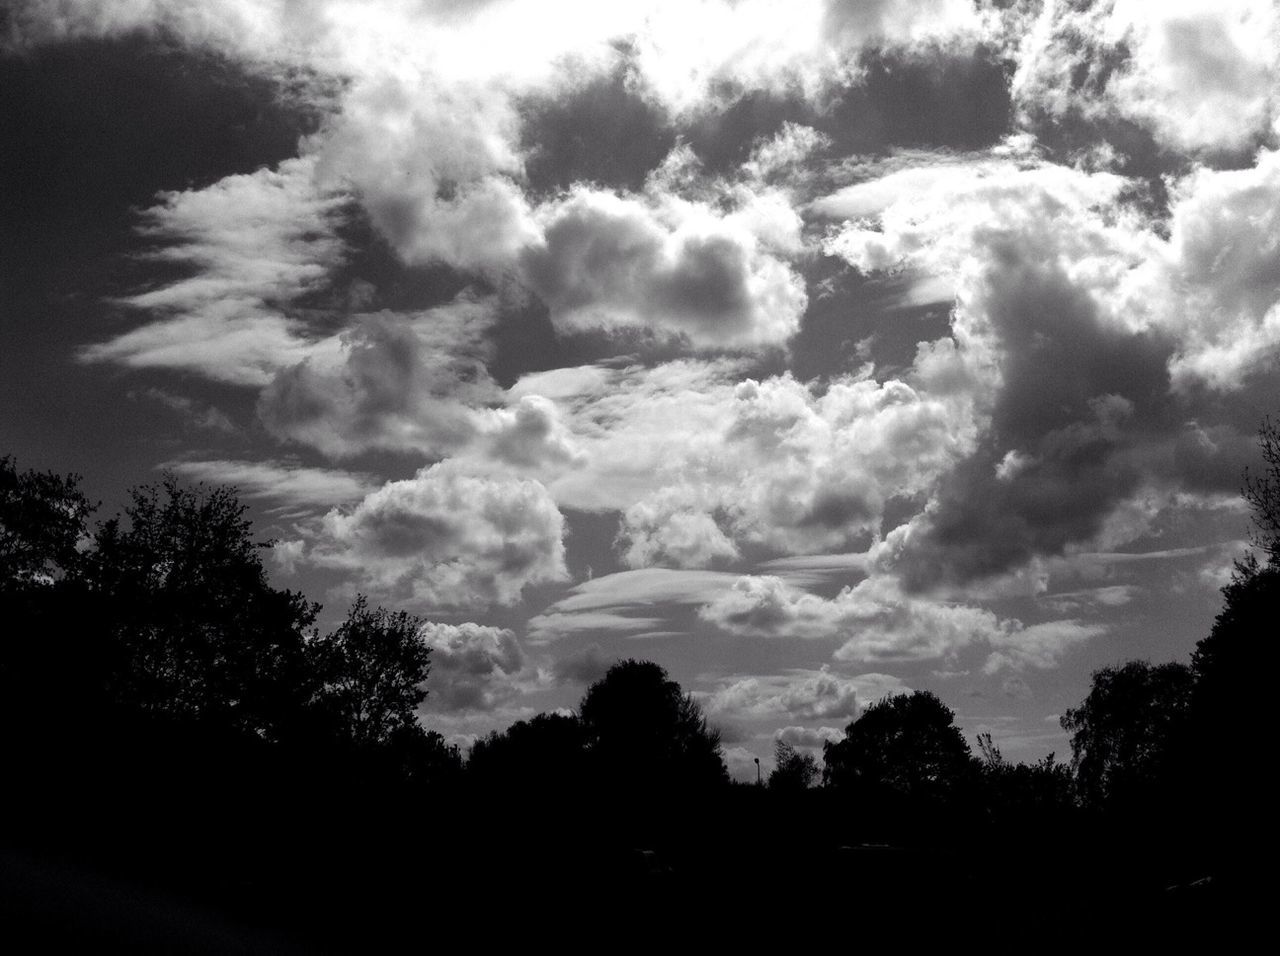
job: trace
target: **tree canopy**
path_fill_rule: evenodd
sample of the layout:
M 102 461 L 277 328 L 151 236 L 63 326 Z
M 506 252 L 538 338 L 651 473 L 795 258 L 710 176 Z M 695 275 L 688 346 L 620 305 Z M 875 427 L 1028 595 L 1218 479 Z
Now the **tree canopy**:
M 1193 672 L 1187 665 L 1175 662 L 1153 665 L 1143 661 L 1131 661 L 1122 665 L 1103 668 L 1093 674 L 1090 692 L 1078 707 L 1067 710 L 1061 719 L 1062 728 L 1069 733 L 1078 787 L 1085 801 L 1096 806 L 1125 806 L 1150 798 L 1172 770 L 1182 747 L 1193 685 Z
M 770 789 L 793 792 L 806 790 L 817 782 L 820 774 L 816 759 L 812 754 L 798 751 L 794 746 L 782 740 L 776 740 L 774 749 L 775 765 L 766 783 Z
M 94 509 L 80 490 L 78 476 L 30 471 L 19 473 L 11 456 L 0 457 L 0 590 L 49 582 L 56 575 L 64 574 L 77 560 L 79 546 L 87 534 L 87 519 Z
M 245 509 L 231 488 L 184 487 L 169 475 L 160 485 L 135 488 L 124 516 L 101 524 L 81 572 L 89 589 L 101 598 L 108 638 L 119 645 L 127 662 L 113 680 L 116 698 L 145 712 L 236 727 L 257 736 L 273 737 L 295 719 L 314 691 L 305 650 L 319 608 L 297 593 L 276 589 L 269 582 Z
M 703 787 L 727 782 L 727 772 L 721 752 L 719 731 L 710 727 L 698 703 L 675 682 L 660 665 L 647 661 L 627 660 L 614 664 L 601 679 L 589 686 L 579 708 L 588 750 L 597 771 L 612 785 L 642 787 Z
M 424 685 L 430 673 L 430 648 L 421 635 L 422 620 L 405 612 L 392 612 L 380 607 L 370 609 L 366 596 L 358 595 L 350 608 L 346 620 L 331 634 L 312 642 L 310 650 L 319 684 L 316 703 L 338 735 L 358 747 L 374 747 L 387 744 L 417 727 L 417 708 L 428 695 Z
M 824 782 L 832 786 L 885 792 L 912 798 L 939 799 L 963 782 L 971 768 L 972 759 L 963 735 L 954 722 L 954 714 L 937 696 L 926 690 L 886 697 L 873 704 L 847 727 L 844 739 L 824 745 Z

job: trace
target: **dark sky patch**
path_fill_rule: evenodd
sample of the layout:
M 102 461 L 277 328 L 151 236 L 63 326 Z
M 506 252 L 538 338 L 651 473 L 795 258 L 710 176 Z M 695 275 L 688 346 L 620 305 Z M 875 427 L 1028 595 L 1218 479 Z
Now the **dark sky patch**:
M 527 151 L 526 170 L 531 191 L 537 194 L 555 193 L 577 182 L 590 182 L 609 188 L 638 190 L 649 173 L 660 164 L 675 143 L 675 134 L 662 110 L 635 90 L 624 65 L 606 76 L 591 80 L 565 96 L 527 99 L 522 106 L 522 147 Z
M 295 299 L 290 311 L 309 317 L 313 312 L 320 329 L 327 323 L 334 323 L 341 329 L 350 314 L 376 311 L 413 312 L 440 306 L 454 299 L 466 288 L 483 295 L 493 290 L 482 278 L 441 264 L 406 265 L 383 236 L 375 229 L 359 205 L 353 202 L 345 211 L 335 231 L 345 250 L 344 261 L 331 271 L 324 287 Z
M 847 374 L 871 360 L 877 367 L 877 378 L 890 377 L 909 367 L 915 357 L 917 342 L 934 340 L 949 333 L 950 302 L 907 307 L 899 303 L 908 283 L 892 277 L 867 277 L 834 257 L 823 257 L 809 272 L 809 304 L 799 332 L 790 342 L 791 367 L 796 377 L 803 380 Z
M 49 387 L 69 375 L 67 364 L 76 345 L 102 338 L 111 309 L 102 298 L 134 291 L 144 273 L 128 256 L 138 249 L 136 210 L 151 204 L 157 191 L 204 186 L 227 175 L 248 172 L 295 155 L 299 136 L 316 129 L 318 118 L 313 110 L 284 105 L 272 81 L 247 73 L 217 56 L 185 49 L 163 39 L 137 36 L 116 40 L 73 42 L 0 58 L 0 274 L 0 315 L 22 317 L 6 323 L 0 358 L 0 404 L 24 413 L 4 416 L 0 442 L 23 466 L 73 468 L 92 474 L 107 497 L 147 472 L 156 458 L 156 412 L 145 402 L 124 401 L 125 391 L 171 381 L 171 377 L 130 374 L 99 367 L 75 370 L 76 387 Z M 200 382 L 201 395 L 217 390 Z
M 725 89 L 718 98 L 727 104 L 722 108 L 705 110 L 680 130 L 681 137 L 694 151 L 709 174 L 729 174 L 748 159 L 755 144 L 776 134 L 787 121 L 812 126 L 816 119 L 815 111 L 798 97 L 780 96 L 772 91 L 760 90 L 738 93 Z
M 988 51 L 979 51 L 973 56 L 901 54 L 888 50 L 871 52 L 863 58 L 864 79 L 839 94 L 818 127 L 832 138 L 839 154 L 878 153 L 893 147 L 946 148 L 974 150 L 991 146 L 1011 131 L 1012 105 L 1009 89 L 1010 66 Z

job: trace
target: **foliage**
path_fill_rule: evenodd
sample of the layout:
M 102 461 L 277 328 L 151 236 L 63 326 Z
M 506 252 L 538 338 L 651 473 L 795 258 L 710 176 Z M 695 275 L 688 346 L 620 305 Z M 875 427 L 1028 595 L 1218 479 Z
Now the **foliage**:
M 1252 472 L 1246 469 L 1242 496 L 1251 511 L 1254 524 L 1253 543 L 1267 555 L 1268 563 L 1275 564 L 1280 561 L 1280 423 L 1276 423 L 1268 416 L 1264 420 L 1259 430 L 1258 440 L 1263 466 L 1260 472 Z
M 355 599 L 343 624 L 331 634 L 312 643 L 310 649 L 314 670 L 320 682 L 317 698 L 318 707 L 341 738 L 361 748 L 387 745 L 417 726 L 416 710 L 427 695 L 424 685 L 430 670 L 430 649 L 421 635 L 422 620 L 404 612 L 392 612 L 380 607 L 372 609 L 362 594 Z
M 719 731 L 710 727 L 699 705 L 657 663 L 627 660 L 612 665 L 603 678 L 589 686 L 578 711 L 594 768 L 606 783 L 622 787 L 697 788 L 727 783 L 728 776 L 721 752 Z
M 1097 807 L 1129 806 L 1152 798 L 1173 770 L 1184 743 L 1194 675 L 1189 666 L 1174 662 L 1154 666 L 1144 661 L 1132 661 L 1120 666 L 1107 667 L 1093 673 L 1090 692 L 1078 707 L 1067 710 L 1060 723 L 1069 734 L 1080 795 L 1086 804 Z
M 971 756 L 961 731 L 954 725 L 954 714 L 932 692 L 916 691 L 911 693 L 889 696 L 873 704 L 847 727 L 845 739 L 824 744 L 824 782 L 830 786 L 886 792 L 912 798 L 941 799 L 965 782 L 971 769 Z
M 494 731 L 476 741 L 472 748 L 467 765 L 468 776 L 481 784 L 497 788 L 526 786 L 537 780 L 541 786 L 556 789 L 568 789 L 583 782 L 586 745 L 584 727 L 576 716 L 544 712 L 526 721 L 518 721 L 503 731 Z
M 79 545 L 86 536 L 86 521 L 94 509 L 78 488 L 79 479 L 76 475 L 59 476 L 53 473 L 17 472 L 13 459 L 7 456 L 0 459 L 0 590 L 9 590 L 50 581 L 63 574 L 77 562 Z
M 250 525 L 232 488 L 185 488 L 169 475 L 160 485 L 133 489 L 126 523 L 115 517 L 101 525 L 94 538 L 94 549 L 82 563 L 83 581 L 103 601 L 105 638 L 120 646 L 125 662 L 112 679 L 116 699 L 145 713 L 213 723 L 265 737 L 276 736 L 297 717 L 313 692 L 304 649 L 318 610 L 301 595 L 270 586 Z
M 816 759 L 812 754 L 798 751 L 791 745 L 779 739 L 775 744 L 775 767 L 768 778 L 767 785 L 772 790 L 795 792 L 806 790 L 815 784 L 820 774 Z
M 1043 816 L 1048 813 L 1066 813 L 1074 803 L 1074 778 L 1070 766 L 1057 761 L 1053 752 L 1034 764 L 1012 763 L 1005 759 L 989 733 L 978 735 L 979 760 L 988 807 L 997 819 L 1024 819 L 1028 816 Z

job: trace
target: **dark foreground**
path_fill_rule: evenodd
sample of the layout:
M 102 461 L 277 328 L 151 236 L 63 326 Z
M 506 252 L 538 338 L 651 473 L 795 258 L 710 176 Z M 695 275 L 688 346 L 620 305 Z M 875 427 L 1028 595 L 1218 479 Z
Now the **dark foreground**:
M 951 941 L 1042 951 L 1074 937 L 1228 944 L 1269 923 L 1273 882 L 1240 847 L 1230 854 L 1181 837 L 1155 821 L 1077 821 L 1054 833 L 990 827 L 937 816 L 894 821 L 920 837 L 854 822 L 823 790 L 785 796 L 750 787 L 733 787 L 713 799 L 685 799 L 680 806 L 582 800 L 575 805 L 515 790 L 496 801 L 459 791 L 416 804 L 407 799 L 375 800 L 341 785 L 284 800 L 279 790 L 262 800 L 206 777 L 148 799 L 135 790 L 126 804 L 101 785 L 44 794 L 39 805 L 10 796 L 0 854 L 0 914 L 6 940 L 28 939 L 32 950 L 237 953 L 373 952 L 469 943 L 616 948 L 705 936 L 728 948 L 780 936 L 797 945 Z

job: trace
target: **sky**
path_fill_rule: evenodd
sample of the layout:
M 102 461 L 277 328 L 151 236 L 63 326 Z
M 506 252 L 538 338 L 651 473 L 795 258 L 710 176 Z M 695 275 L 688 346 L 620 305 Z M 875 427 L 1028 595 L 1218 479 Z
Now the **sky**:
M 422 616 L 434 660 L 422 722 L 460 744 L 539 712 L 571 707 L 615 659 L 654 659 L 698 699 L 721 733 L 731 773 L 749 780 L 780 740 L 813 752 L 886 693 L 930 689 L 953 709 L 968 738 L 988 731 L 1008 758 L 1069 756 L 1058 715 L 1084 698 L 1093 670 L 1129 659 L 1183 660 L 1209 628 L 1250 524 L 1238 493 L 1263 415 L 1280 409 L 1280 13 L 1266 0 L 1072 0 L 636 0 L 621 5 L 563 0 L 16 0 L 0 13 L 0 445 L 21 467 L 79 472 L 105 518 L 159 474 L 238 487 L 264 540 L 273 581 L 322 601 L 331 627 L 356 595 Z

